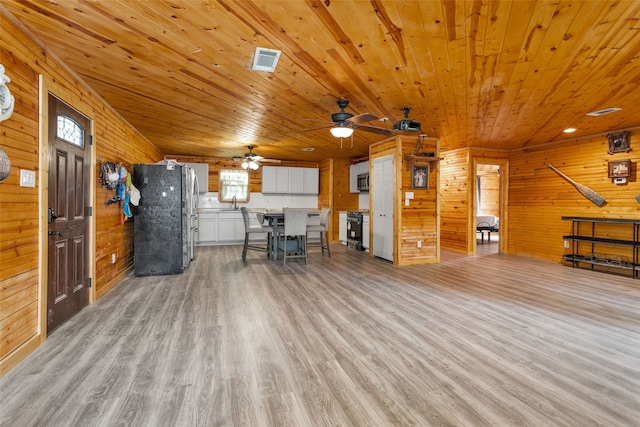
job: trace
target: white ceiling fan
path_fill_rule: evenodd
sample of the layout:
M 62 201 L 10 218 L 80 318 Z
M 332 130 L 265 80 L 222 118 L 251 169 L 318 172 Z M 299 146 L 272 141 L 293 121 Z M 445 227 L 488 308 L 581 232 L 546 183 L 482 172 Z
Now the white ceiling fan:
M 235 161 L 242 161 L 242 165 L 243 169 L 256 170 L 260 167 L 262 163 L 281 163 L 281 160 L 275 159 L 268 159 L 263 157 L 256 154 L 251 151 L 256 147 L 251 145 L 247 147 L 249 152 L 245 153 L 243 157 L 237 156 L 232 158 Z

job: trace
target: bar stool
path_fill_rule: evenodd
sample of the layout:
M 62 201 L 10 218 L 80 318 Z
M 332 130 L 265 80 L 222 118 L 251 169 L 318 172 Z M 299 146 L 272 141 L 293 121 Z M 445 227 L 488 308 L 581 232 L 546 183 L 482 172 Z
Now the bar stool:
M 330 252 L 329 243 L 329 235 L 328 231 L 329 219 L 332 209 L 326 207 L 322 209 L 320 216 L 320 225 L 307 225 L 307 233 L 312 232 L 320 232 L 320 246 L 322 250 L 323 255 L 326 248 L 329 257 L 331 256 Z
M 268 254 L 271 252 L 270 240 L 268 237 L 267 239 L 266 245 L 250 244 L 249 239 L 251 234 L 260 233 L 268 233 L 269 236 L 272 231 L 271 227 L 267 226 L 261 224 L 256 226 L 251 226 L 248 211 L 246 207 L 241 207 L 241 210 L 243 217 L 245 229 L 245 237 L 243 250 L 242 257 L 243 261 L 246 261 L 247 250 L 254 250 L 264 252 Z
M 283 250 L 283 264 L 286 265 L 287 259 L 294 258 L 303 258 L 307 265 L 307 254 L 306 239 L 307 221 L 309 210 L 305 209 L 283 208 L 284 218 L 284 225 L 282 233 L 279 232 L 280 239 L 278 245 L 278 250 Z M 289 243 L 293 241 L 297 241 L 297 248 L 290 248 Z

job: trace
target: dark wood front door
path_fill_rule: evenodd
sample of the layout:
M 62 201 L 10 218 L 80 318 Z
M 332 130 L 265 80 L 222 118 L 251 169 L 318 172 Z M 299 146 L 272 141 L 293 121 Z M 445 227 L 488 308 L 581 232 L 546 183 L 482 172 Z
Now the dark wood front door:
M 49 205 L 48 244 L 48 269 L 47 334 L 89 303 L 88 251 L 89 243 L 88 234 L 88 191 L 90 183 L 89 170 L 90 160 L 89 140 L 90 120 L 54 96 L 49 95 L 49 184 L 48 201 Z

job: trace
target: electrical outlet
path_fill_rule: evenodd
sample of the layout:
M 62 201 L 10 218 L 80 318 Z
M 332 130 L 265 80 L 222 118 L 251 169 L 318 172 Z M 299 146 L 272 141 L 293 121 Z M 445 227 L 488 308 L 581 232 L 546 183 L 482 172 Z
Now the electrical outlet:
M 569 248 L 570 246 L 570 242 L 566 240 L 564 242 L 564 248 Z
M 420 248 L 422 247 L 422 242 L 423 241 L 419 240 L 417 242 L 417 247 Z
M 112 255 L 112 264 L 115 264 L 116 262 L 116 255 L 114 252 Z

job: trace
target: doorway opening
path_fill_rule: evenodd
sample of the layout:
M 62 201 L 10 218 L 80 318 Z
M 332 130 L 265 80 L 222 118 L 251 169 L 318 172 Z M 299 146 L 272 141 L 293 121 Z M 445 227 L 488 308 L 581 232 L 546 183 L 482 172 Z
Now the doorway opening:
M 475 172 L 474 216 L 473 221 L 475 229 L 475 255 L 484 256 L 502 252 L 503 244 L 503 225 L 506 225 L 504 215 L 504 166 L 496 163 L 476 163 Z

